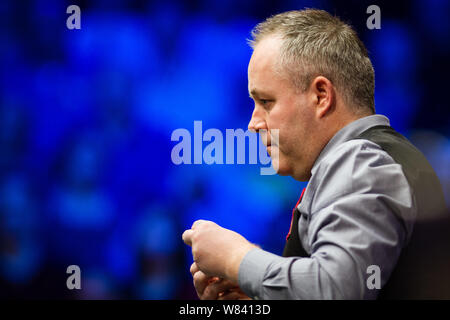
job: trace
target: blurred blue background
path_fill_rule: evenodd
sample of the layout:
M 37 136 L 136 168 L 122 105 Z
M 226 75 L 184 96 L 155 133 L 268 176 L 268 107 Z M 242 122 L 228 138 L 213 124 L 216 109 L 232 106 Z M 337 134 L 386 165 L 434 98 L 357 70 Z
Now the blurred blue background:
M 384 2 L 376 1 L 192 1 L 68 1 L 46 0 L 24 1 L 2 0 L 0 8 L 0 297 L 83 299 L 190 299 L 196 297 L 189 270 L 193 258 L 181 239 L 181 233 L 199 218 L 212 220 L 243 235 L 267 250 L 281 254 L 291 218 L 291 210 L 305 184 L 286 177 L 259 175 L 260 165 L 174 165 L 170 157 L 172 148 L 171 133 L 179 127 L 193 132 L 193 121 L 202 120 L 204 129 L 246 128 L 253 106 L 247 91 L 247 64 L 252 52 L 246 42 L 254 25 L 270 15 L 287 10 L 315 7 L 334 13 L 354 26 L 370 51 L 376 74 L 376 110 L 390 118 L 392 126 L 412 140 L 426 155 L 440 177 L 446 196 L 450 201 L 450 111 L 447 97 L 450 49 L 450 2 L 437 0 Z M 82 291 L 66 289 L 66 267 L 73 264 L 79 265 L 82 272 Z M 68 30 L 66 8 L 73 3 L 81 7 L 81 30 Z M 372 3 L 381 7 L 381 30 L 368 30 L 366 9 Z

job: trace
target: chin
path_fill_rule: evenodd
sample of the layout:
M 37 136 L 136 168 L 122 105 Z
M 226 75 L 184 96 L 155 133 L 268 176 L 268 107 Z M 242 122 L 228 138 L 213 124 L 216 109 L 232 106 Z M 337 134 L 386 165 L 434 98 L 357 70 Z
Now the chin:
M 292 171 L 291 168 L 282 161 L 280 161 L 272 160 L 272 166 L 274 170 L 275 170 L 277 174 L 283 176 L 287 176 L 292 175 Z
M 272 165 L 277 174 L 283 176 L 290 176 L 294 178 L 295 180 L 300 181 L 307 181 L 310 179 L 311 175 L 310 171 L 304 170 L 300 172 L 295 172 L 292 167 L 292 166 L 287 165 L 289 164 L 284 161 L 276 161 L 272 160 Z

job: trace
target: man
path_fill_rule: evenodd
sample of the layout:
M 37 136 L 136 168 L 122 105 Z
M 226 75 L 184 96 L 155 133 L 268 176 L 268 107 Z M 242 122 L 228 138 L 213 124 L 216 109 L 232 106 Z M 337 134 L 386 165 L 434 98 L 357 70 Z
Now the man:
M 263 139 L 269 154 L 278 153 L 272 160 L 279 173 L 308 183 L 293 213 L 292 222 L 283 257 L 262 250 L 237 233 L 223 228 L 210 221 L 199 220 L 183 233 L 183 241 L 192 247 L 194 262 L 191 267 L 195 287 L 200 299 L 373 299 L 379 296 L 391 298 L 418 297 L 432 293 L 410 285 L 413 277 L 421 277 L 422 270 L 413 269 L 418 256 L 409 254 L 414 251 L 414 235 L 419 221 L 435 218 L 445 207 L 442 191 L 435 173 L 422 154 L 389 126 L 389 119 L 374 113 L 374 71 L 366 50 L 352 28 L 322 10 L 304 10 L 283 13 L 272 17 L 256 26 L 252 33 L 253 54 L 248 67 L 248 87 L 255 106 L 248 128 L 255 131 L 268 130 Z M 379 281 L 368 285 L 368 270 L 380 270 Z M 273 129 L 279 129 L 278 145 L 269 132 Z M 399 264 L 403 270 L 394 272 Z

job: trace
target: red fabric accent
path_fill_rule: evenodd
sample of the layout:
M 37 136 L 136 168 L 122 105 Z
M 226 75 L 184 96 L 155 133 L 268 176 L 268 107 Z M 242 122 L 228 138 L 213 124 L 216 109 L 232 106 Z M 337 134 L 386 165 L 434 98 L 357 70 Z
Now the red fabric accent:
M 286 237 L 286 242 L 291 234 L 295 210 L 300 203 L 303 197 L 304 193 L 306 189 L 306 188 L 307 187 L 303 188 L 302 192 L 295 206 L 292 211 L 292 215 L 291 219 L 290 228 L 288 233 Z

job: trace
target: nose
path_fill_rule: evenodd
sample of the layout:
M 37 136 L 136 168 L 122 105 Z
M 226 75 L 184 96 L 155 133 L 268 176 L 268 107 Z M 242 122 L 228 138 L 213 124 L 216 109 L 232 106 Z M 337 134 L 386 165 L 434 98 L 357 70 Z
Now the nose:
M 256 107 L 252 114 L 252 116 L 248 125 L 248 130 L 258 133 L 260 129 L 261 130 L 263 129 L 267 130 L 267 125 L 264 118 L 262 116 L 260 112 L 256 110 Z

